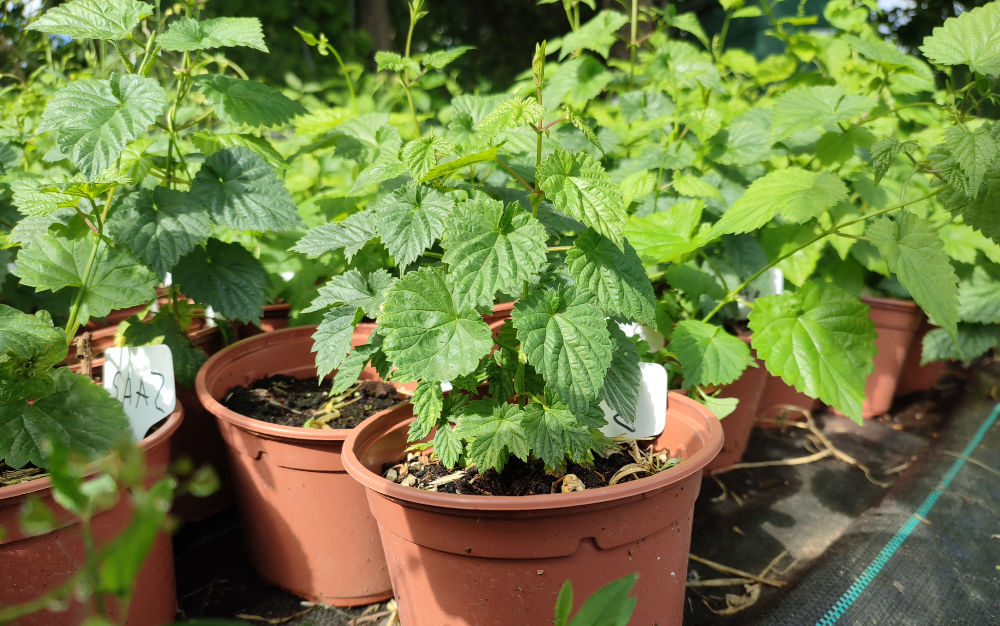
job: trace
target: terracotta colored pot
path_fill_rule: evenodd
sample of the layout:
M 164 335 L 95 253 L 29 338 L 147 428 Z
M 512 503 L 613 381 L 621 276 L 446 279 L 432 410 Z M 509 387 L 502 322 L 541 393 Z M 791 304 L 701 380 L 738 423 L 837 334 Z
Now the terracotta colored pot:
M 288 303 L 278 303 L 263 306 L 263 315 L 258 325 L 248 323 L 239 325 L 237 335 L 239 339 L 250 337 L 259 334 L 287 328 L 289 325 L 289 317 L 291 305 Z
M 874 360 L 874 372 L 866 378 L 865 400 L 862 406 L 862 416 L 868 418 L 883 414 L 890 408 L 905 358 L 921 319 L 920 309 L 911 301 L 883 298 L 863 297 L 862 301 L 871 306 L 870 317 L 875 324 L 877 336 L 876 343 L 877 353 Z
M 185 408 L 185 419 L 173 439 L 171 449 L 171 461 L 175 462 L 184 459 L 190 460 L 195 468 L 210 464 L 219 479 L 219 489 L 204 498 L 187 493 L 177 497 L 170 512 L 184 522 L 200 521 L 231 507 L 234 501 L 233 482 L 225 444 L 214 416 L 203 407 L 193 388 L 177 386 L 177 399 Z M 218 327 L 205 327 L 189 333 L 192 345 L 203 350 L 210 356 L 218 352 L 225 346 L 223 334 Z
M 242 340 L 215 354 L 200 370 L 195 384 L 199 400 L 216 417 L 229 453 L 237 502 L 251 559 L 260 576 L 304 598 L 340 606 L 366 604 L 387 599 L 393 594 L 376 525 L 369 511 L 363 489 L 345 474 L 341 460 L 341 449 L 350 429 L 321 430 L 276 425 L 242 416 L 222 406 L 218 401 L 235 385 L 245 385 L 268 375 L 284 374 L 306 379 L 316 376 L 312 336 L 315 326 L 277 330 Z M 357 330 L 352 343 L 359 345 L 366 342 L 370 327 Z M 402 419 L 388 410 L 387 420 Z M 374 371 L 369 369 L 363 376 L 374 377 Z
M 763 391 L 757 413 L 761 417 L 772 420 L 782 416 L 788 421 L 802 420 L 805 415 L 794 407 L 799 407 L 812 411 L 819 407 L 819 401 L 785 383 L 780 377 L 766 372 Z M 768 428 L 775 427 L 768 423 L 756 422 L 757 427 Z
M 724 435 L 724 441 L 721 451 L 706 467 L 704 471 L 707 476 L 714 470 L 728 467 L 740 461 L 746 449 L 769 374 L 761 362 L 755 360 L 757 367 L 748 367 L 739 378 L 722 389 L 719 397 L 734 397 L 740 399 L 737 407 L 732 413 L 720 420 Z
M 402 622 L 405 626 L 551 624 L 556 597 L 565 579 L 573 581 L 575 609 L 600 586 L 630 573 L 640 572 L 635 591 L 638 601 L 631 623 L 646 625 L 681 624 L 693 509 L 703 469 L 719 451 L 723 440 L 720 422 L 703 406 L 678 394 L 670 393 L 666 431 L 653 443 L 685 458 L 682 464 L 655 476 L 615 486 L 565 494 L 525 496 L 471 496 L 430 492 L 398 485 L 379 476 L 383 463 L 401 459 L 410 420 L 399 422 L 397 415 L 373 416 L 352 431 L 345 444 L 344 464 L 351 476 L 365 486 L 372 511 L 378 522 Z
M 510 319 L 512 311 L 516 303 L 512 301 L 510 302 L 495 304 L 492 313 L 483 316 L 484 321 L 488 324 L 495 336 L 499 334 L 500 330 L 508 319 Z
M 50 478 L 39 478 L 26 483 L 0 488 L 0 525 L 7 532 L 0 540 L 0 606 L 23 604 L 59 586 L 87 562 L 78 519 L 54 502 Z M 172 623 L 176 612 L 176 594 L 171 537 L 166 533 L 159 533 L 137 577 L 133 597 L 127 612 L 128 624 L 153 625 Z M 169 461 L 171 437 L 182 422 L 183 411 L 179 406 L 156 432 L 145 438 L 139 445 L 143 449 L 147 467 L 147 483 L 151 484 L 163 476 Z M 33 497 L 38 498 L 57 514 L 58 526 L 54 531 L 34 537 L 24 536 L 19 527 L 20 509 L 26 500 Z M 118 536 L 129 524 L 133 512 L 127 499 L 123 497 L 117 505 L 91 519 L 91 530 L 99 546 Z M 90 612 L 84 604 L 76 600 L 63 612 L 44 611 L 27 616 L 14 623 L 20 626 L 66 626 L 80 624 Z M 120 620 L 120 610 L 110 601 L 111 619 Z
M 920 326 L 915 333 L 908 349 L 906 358 L 903 364 L 896 391 L 898 395 L 930 390 L 942 376 L 945 368 L 945 361 L 936 361 L 922 365 L 921 360 L 923 349 L 922 342 L 927 333 L 934 328 L 924 317 Z

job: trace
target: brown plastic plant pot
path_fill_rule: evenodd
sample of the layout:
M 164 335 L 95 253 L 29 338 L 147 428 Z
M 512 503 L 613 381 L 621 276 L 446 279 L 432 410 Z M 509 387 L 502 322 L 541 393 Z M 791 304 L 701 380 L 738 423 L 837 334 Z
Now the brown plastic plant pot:
M 862 297 L 862 301 L 870 306 L 870 317 L 874 323 L 877 335 L 876 344 L 877 353 L 874 359 L 874 371 L 866 378 L 865 399 L 862 405 L 862 417 L 869 418 L 884 414 L 890 409 L 905 359 L 915 333 L 921 321 L 921 311 L 913 301 L 884 298 Z
M 13 606 L 29 602 L 58 587 L 87 564 L 79 520 L 54 501 L 51 479 L 44 477 L 19 484 L 0 488 L 0 525 L 6 532 L 0 539 L 0 606 Z M 137 576 L 134 592 L 127 613 L 126 623 L 139 626 L 173 623 L 177 605 L 172 544 L 169 533 L 159 532 Z M 150 485 L 164 476 L 169 462 L 171 438 L 183 420 L 183 409 L 178 405 L 157 430 L 138 444 L 143 450 L 147 468 L 146 483 Z M 116 537 L 128 526 L 132 516 L 132 509 L 126 497 L 113 507 L 92 517 L 91 530 L 98 548 Z M 63 611 L 44 610 L 21 618 L 15 622 L 16 626 L 74 626 L 83 622 L 95 609 L 74 599 Z M 20 511 L 28 498 L 38 498 L 56 514 L 57 524 L 53 531 L 37 536 L 29 536 L 20 529 Z M 120 609 L 113 600 L 108 603 L 111 619 L 117 623 L 122 618 Z
M 902 367 L 896 391 L 897 395 L 913 393 L 932 389 L 943 374 L 945 369 L 945 361 L 936 361 L 925 364 L 921 364 L 923 349 L 923 340 L 927 333 L 935 328 L 923 317 L 921 324 L 915 332 Z
M 171 448 L 171 462 L 186 460 L 196 469 L 206 465 L 211 466 L 219 480 L 219 489 L 203 498 L 189 493 L 178 496 L 174 501 L 171 513 L 184 522 L 200 521 L 230 508 L 234 501 L 231 472 L 225 445 L 215 418 L 202 405 L 194 389 L 177 385 L 177 400 L 185 407 L 185 419 L 174 438 Z M 202 349 L 209 357 L 225 347 L 224 335 L 218 327 L 204 327 L 188 333 L 192 346 Z
M 758 408 L 757 415 L 766 421 L 755 421 L 755 427 L 766 428 L 774 428 L 779 425 L 773 422 L 779 418 L 789 422 L 804 421 L 804 415 L 803 410 L 813 411 L 820 406 L 820 402 L 786 383 L 780 377 L 766 372 L 763 390 Z
M 724 441 L 720 453 L 706 466 L 704 473 L 707 477 L 714 470 L 728 467 L 740 461 L 745 453 L 768 375 L 767 371 L 752 351 L 754 366 L 747 367 L 737 380 L 723 387 L 718 396 L 725 398 L 736 398 L 740 401 L 734 411 L 720 420 L 724 435 Z M 752 335 L 747 331 L 737 335 L 749 348 Z
M 316 376 L 312 337 L 315 325 L 275 331 L 239 341 L 209 358 L 196 377 L 196 391 L 203 406 L 215 416 L 227 447 L 233 475 L 236 500 L 251 561 L 263 578 L 299 596 L 337 606 L 353 606 L 385 600 L 393 595 L 375 521 L 369 511 L 363 489 L 346 474 L 341 461 L 341 449 L 350 429 L 317 429 L 281 426 L 243 416 L 224 407 L 219 401 L 230 389 L 278 373 L 306 379 Z M 372 329 L 363 327 L 355 332 L 352 344 L 363 345 Z M 389 422 L 404 417 L 390 409 L 383 412 Z M 362 376 L 370 379 L 378 377 L 369 367 Z
M 746 451 L 768 375 L 767 371 L 761 362 L 756 361 L 757 367 L 748 367 L 738 379 L 721 390 L 720 397 L 738 398 L 739 403 L 732 413 L 720 420 L 724 435 L 724 441 L 721 451 L 706 467 L 704 471 L 706 476 L 714 470 L 725 468 L 739 462 Z
M 354 429 L 345 444 L 344 465 L 351 476 L 365 487 L 373 515 L 378 522 L 402 623 L 407 626 L 551 624 L 557 594 L 565 580 L 573 581 L 575 609 L 600 586 L 633 572 L 640 573 L 634 592 L 639 600 L 631 623 L 647 626 L 681 624 L 693 511 L 703 469 L 720 450 L 723 435 L 719 421 L 703 406 L 676 393 L 670 393 L 666 430 L 653 444 L 685 459 L 680 465 L 647 478 L 603 488 L 565 494 L 522 496 L 473 496 L 431 492 L 399 485 L 380 477 L 382 464 L 402 459 L 410 420 L 398 422 L 398 415 L 373 416 Z
M 290 303 L 278 303 L 272 304 L 264 305 L 262 317 L 258 324 L 244 323 L 238 325 L 237 337 L 241 339 L 257 335 L 263 333 L 271 332 L 289 327 L 290 320 L 289 318 L 291 307 Z

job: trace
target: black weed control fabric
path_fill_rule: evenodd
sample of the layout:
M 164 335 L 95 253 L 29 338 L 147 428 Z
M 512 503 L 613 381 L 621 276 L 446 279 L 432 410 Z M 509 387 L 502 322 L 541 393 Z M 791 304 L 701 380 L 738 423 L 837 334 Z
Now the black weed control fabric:
M 762 624 L 816 625 L 849 624 L 1000 624 L 1000 453 L 1000 406 L 991 400 L 968 397 L 931 449 L 911 466 L 877 506 L 864 513 L 767 611 L 747 621 Z

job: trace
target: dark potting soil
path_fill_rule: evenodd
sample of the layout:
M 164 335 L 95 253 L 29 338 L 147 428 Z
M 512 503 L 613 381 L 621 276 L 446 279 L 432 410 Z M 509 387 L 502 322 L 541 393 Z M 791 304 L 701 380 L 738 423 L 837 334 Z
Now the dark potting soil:
M 331 398 L 329 394 L 333 382 L 325 379 L 321 384 L 314 379 L 299 379 L 285 375 L 276 375 L 256 380 L 248 386 L 235 386 L 224 397 L 221 403 L 234 412 L 256 419 L 280 425 L 301 427 L 311 420 L 310 427 L 343 429 L 355 427 L 366 418 L 376 412 L 393 406 L 399 402 L 395 388 L 391 385 L 380 381 L 361 381 L 344 392 Z
M 539 460 L 523 461 L 513 456 L 500 473 L 493 469 L 480 473 L 474 466 L 462 469 L 452 470 L 442 465 L 438 459 L 424 454 L 410 454 L 404 463 L 386 464 L 383 469 L 383 476 L 399 484 L 437 492 L 470 495 L 493 495 L 516 496 L 548 494 L 598 488 L 642 478 L 676 465 L 681 460 L 670 457 L 669 451 L 659 451 L 652 454 L 631 451 L 629 445 L 619 443 L 619 449 L 604 456 L 596 455 L 592 467 L 569 462 L 566 471 L 558 475 L 545 471 L 544 463 Z M 620 470 L 623 475 L 616 478 Z
M 0 461 L 0 487 L 15 485 L 45 476 L 47 473 L 42 469 L 30 464 L 23 468 L 19 469 L 13 469 L 6 464 Z

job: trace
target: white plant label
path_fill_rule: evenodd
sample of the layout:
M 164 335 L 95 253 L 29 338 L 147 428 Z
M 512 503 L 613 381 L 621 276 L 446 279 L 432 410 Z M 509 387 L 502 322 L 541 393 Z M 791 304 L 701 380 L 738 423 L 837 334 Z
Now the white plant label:
M 741 293 L 742 298 L 748 302 L 752 302 L 760 297 L 772 295 L 777 295 L 783 293 L 784 283 L 784 276 L 782 271 L 777 268 L 771 268 L 749 284 Z M 738 303 L 738 314 L 741 319 L 747 319 L 750 309 L 746 304 Z
M 661 364 L 640 362 L 641 381 L 636 421 L 630 426 L 613 410 L 605 402 L 600 405 L 609 423 L 600 429 L 607 437 L 624 436 L 637 439 L 658 436 L 665 429 L 665 416 L 667 408 L 667 372 Z
M 137 347 L 109 348 L 104 351 L 105 361 L 103 368 L 103 386 L 122 406 L 129 420 L 134 439 L 137 443 L 143 438 L 150 427 L 170 414 L 176 406 L 176 392 L 171 350 L 163 345 Z
M 647 343 L 651 352 L 656 352 L 662 349 L 665 345 L 665 338 L 660 332 L 645 324 L 641 324 L 636 322 L 618 323 L 619 327 L 627 337 L 631 337 L 638 336 Z

